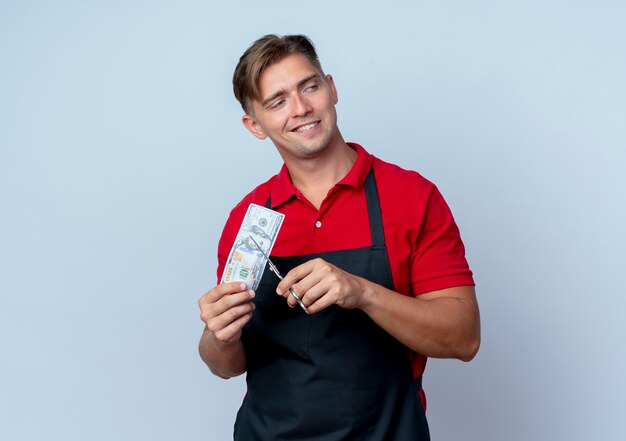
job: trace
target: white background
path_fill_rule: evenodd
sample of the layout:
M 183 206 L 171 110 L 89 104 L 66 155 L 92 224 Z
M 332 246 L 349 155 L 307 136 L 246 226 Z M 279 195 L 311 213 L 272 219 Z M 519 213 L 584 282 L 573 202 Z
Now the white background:
M 230 208 L 255 185 L 277 172 L 281 163 L 271 143 L 257 141 L 240 125 L 241 110 L 231 93 L 231 75 L 239 56 L 253 40 L 267 33 L 307 33 L 316 44 L 325 70 L 333 74 L 340 94 L 339 123 L 346 139 L 361 143 L 376 156 L 420 172 L 439 186 L 456 216 L 476 278 L 483 323 L 483 345 L 475 361 L 430 360 L 424 382 L 429 401 L 428 415 L 434 440 L 626 440 L 624 287 L 626 204 L 626 8 L 621 1 L 472 1 L 310 2 L 106 1 L 1 1 L 0 6 L 0 439 L 10 440 L 227 440 L 246 387 L 242 378 L 226 381 L 213 377 L 199 359 L 196 347 L 202 328 L 196 301 L 216 280 L 216 243 Z

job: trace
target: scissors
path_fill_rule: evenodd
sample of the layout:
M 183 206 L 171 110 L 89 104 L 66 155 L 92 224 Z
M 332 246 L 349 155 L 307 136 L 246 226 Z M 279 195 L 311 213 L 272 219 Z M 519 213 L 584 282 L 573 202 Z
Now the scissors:
M 282 281 L 283 277 L 275 265 L 269 257 L 263 250 L 251 235 L 249 235 L 250 239 L 252 240 L 255 245 L 267 260 L 271 271 L 275 273 L 278 278 Z M 296 300 L 302 309 L 308 314 L 308 310 L 297 293 L 296 293 L 294 289 L 290 287 L 289 291 Z

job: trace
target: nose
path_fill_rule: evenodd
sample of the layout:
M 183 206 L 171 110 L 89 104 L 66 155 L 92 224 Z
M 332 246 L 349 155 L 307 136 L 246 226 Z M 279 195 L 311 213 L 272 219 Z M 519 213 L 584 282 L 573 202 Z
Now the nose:
M 311 112 L 312 108 L 310 104 L 307 99 L 298 94 L 296 94 L 292 102 L 292 115 L 295 117 L 304 116 Z

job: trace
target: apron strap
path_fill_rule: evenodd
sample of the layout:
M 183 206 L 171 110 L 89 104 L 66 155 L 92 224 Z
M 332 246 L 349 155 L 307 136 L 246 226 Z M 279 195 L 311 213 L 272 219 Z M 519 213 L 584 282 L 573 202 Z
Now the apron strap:
M 383 224 L 378 193 L 374 173 L 372 167 L 365 181 L 364 186 L 366 197 L 372 242 L 372 247 L 385 247 L 385 241 Z
M 422 389 L 422 376 L 419 377 L 414 380 L 414 381 L 417 387 L 418 391 Z

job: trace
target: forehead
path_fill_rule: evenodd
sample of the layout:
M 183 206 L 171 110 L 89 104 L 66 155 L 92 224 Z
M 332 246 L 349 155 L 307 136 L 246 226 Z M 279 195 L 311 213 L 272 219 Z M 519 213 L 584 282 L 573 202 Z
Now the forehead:
M 258 84 L 259 93 L 262 101 L 269 96 L 281 91 L 287 91 L 297 87 L 300 81 L 315 74 L 321 77 L 321 73 L 304 55 L 298 54 L 292 54 L 278 62 L 273 64 L 265 69 L 259 77 Z

